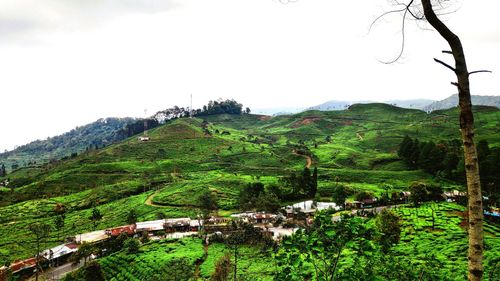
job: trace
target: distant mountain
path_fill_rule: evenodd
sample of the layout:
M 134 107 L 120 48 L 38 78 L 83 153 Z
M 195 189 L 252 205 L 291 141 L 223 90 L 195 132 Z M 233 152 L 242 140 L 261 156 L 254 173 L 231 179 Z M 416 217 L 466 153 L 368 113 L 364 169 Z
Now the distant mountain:
M 77 127 L 70 131 L 58 136 L 48 138 L 44 140 L 37 140 L 21 146 L 11 151 L 0 153 L 0 164 L 4 164 L 9 171 L 14 168 L 43 163 L 48 161 L 70 156 L 75 153 L 79 153 L 89 148 L 94 149 L 97 147 L 102 147 L 127 137 L 126 135 L 117 133 L 126 129 L 128 125 L 135 123 L 138 119 L 130 118 L 102 118 L 92 123 L 82 126 Z
M 422 109 L 428 112 L 438 110 L 452 108 L 458 106 L 458 95 L 456 94 L 445 99 L 440 101 L 435 101 Z M 489 96 L 471 95 L 472 105 L 479 105 L 492 106 L 500 108 L 500 96 Z
M 348 107 L 353 104 L 358 104 L 377 103 L 374 101 L 344 101 L 332 100 L 316 106 L 310 107 L 309 110 L 318 110 L 322 111 L 337 110 L 342 110 Z M 391 100 L 383 102 L 384 103 L 392 105 L 403 108 L 416 109 L 422 109 L 434 102 L 434 100 L 422 99 L 412 99 L 410 100 Z
M 252 109 L 252 113 L 255 114 L 269 115 L 273 116 L 286 115 L 298 113 L 303 111 L 307 108 L 303 107 L 276 107 L 272 108 L 258 108 Z
M 402 108 L 415 109 L 419 109 L 421 110 L 433 103 L 436 100 L 424 99 L 412 99 L 410 100 L 393 100 L 385 101 L 385 103 L 386 103 L 397 106 Z

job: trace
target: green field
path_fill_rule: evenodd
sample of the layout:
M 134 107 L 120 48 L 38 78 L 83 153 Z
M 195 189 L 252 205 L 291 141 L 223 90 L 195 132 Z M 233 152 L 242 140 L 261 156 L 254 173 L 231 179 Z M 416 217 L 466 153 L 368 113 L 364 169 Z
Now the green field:
M 208 189 L 217 194 L 221 208 L 220 213 L 225 215 L 237 208 L 238 193 L 247 183 L 260 181 L 266 185 L 279 183 L 279 178 L 303 169 L 307 159 L 292 152 L 302 144 L 311 151 L 312 166 L 318 168 L 318 190 L 323 198 L 329 198 L 336 179 L 341 183 L 357 189 L 373 191 L 377 196 L 388 190 L 405 190 L 412 181 L 420 180 L 455 188 L 457 184 L 439 180 L 420 170 L 409 170 L 396 154 L 399 143 L 406 134 L 423 141 L 459 139 L 457 110 L 453 109 L 429 114 L 416 110 L 404 109 L 382 104 L 353 105 L 349 110 L 324 112 L 309 111 L 298 114 L 273 117 L 254 115 L 218 115 L 195 118 L 176 119 L 148 132 L 151 142 L 141 142 L 134 137 L 99 150 L 90 151 L 74 158 L 37 167 L 23 168 L 8 175 L 13 181 L 13 188 L 0 188 L 0 264 L 33 255 L 31 239 L 26 226 L 35 221 L 44 221 L 53 225 L 56 204 L 63 203 L 67 209 L 64 229 L 60 231 L 53 230 L 46 247 L 61 243 L 59 238 L 91 230 L 93 225 L 89 219 L 93 204 L 97 205 L 103 216 L 96 228 L 103 228 L 126 224 L 126 215 L 132 209 L 137 212 L 139 220 L 155 219 L 162 216 L 172 217 L 195 216 L 197 212 L 197 195 Z M 477 124 L 476 135 L 478 139 L 487 139 L 491 147 L 500 147 L 500 110 L 487 107 L 476 107 Z M 204 119 L 211 134 L 206 136 L 202 128 Z

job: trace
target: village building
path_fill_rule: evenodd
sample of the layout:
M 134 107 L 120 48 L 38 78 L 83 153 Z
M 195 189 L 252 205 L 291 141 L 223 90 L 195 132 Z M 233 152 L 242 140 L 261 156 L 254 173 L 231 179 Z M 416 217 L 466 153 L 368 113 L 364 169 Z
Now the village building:
M 137 222 L 136 225 L 136 233 L 139 233 L 143 231 L 151 232 L 162 231 L 164 230 L 164 225 L 165 221 L 163 218 L 162 220 L 158 220 L 141 222 Z
M 54 247 L 50 249 L 45 250 L 40 253 L 40 256 L 44 258 L 46 260 L 52 263 L 57 263 L 66 261 L 66 260 L 70 255 L 78 250 L 78 245 L 75 243 L 68 243 L 66 244 L 62 244 Z
M 129 225 L 117 227 L 105 230 L 107 236 L 116 237 L 123 233 L 127 234 L 129 236 L 133 236 L 135 233 L 136 229 L 136 225 L 135 224 Z
M 278 216 L 274 214 L 263 212 L 246 212 L 244 213 L 234 214 L 230 216 L 235 219 L 239 219 L 245 222 L 253 224 L 269 224 L 274 223 L 276 219 Z
M 98 243 L 108 239 L 109 238 L 105 230 L 98 230 L 92 232 L 75 235 L 75 239 L 78 244 L 84 243 L 82 242 L 89 243 Z
M 448 202 L 455 202 L 459 200 L 459 198 L 464 197 L 466 197 L 466 193 L 465 192 L 461 192 L 457 190 L 451 190 L 453 191 L 448 191 L 443 193 L 442 195 L 444 199 Z
M 326 209 L 338 210 L 341 208 L 332 202 L 316 202 L 312 200 L 308 200 L 301 202 L 297 203 L 285 207 L 286 216 L 290 218 L 294 217 L 300 213 L 304 214 L 308 217 L 313 216 L 317 211 L 328 210 Z

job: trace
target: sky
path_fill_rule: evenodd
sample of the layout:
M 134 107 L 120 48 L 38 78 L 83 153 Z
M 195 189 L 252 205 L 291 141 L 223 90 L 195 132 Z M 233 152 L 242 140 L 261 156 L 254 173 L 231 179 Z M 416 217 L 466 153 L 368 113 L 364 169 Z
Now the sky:
M 0 0 L 0 114 L 1 126 L 0 151 L 65 132 L 104 117 L 143 117 L 145 108 L 149 115 L 174 105 L 189 107 L 191 93 L 195 109 L 217 98 L 232 98 L 251 108 L 290 107 L 309 107 L 331 100 L 383 100 L 424 98 L 437 100 L 446 98 L 457 91 L 449 83 L 455 79 L 453 73 L 433 61 L 434 56 L 452 64 L 452 58 L 440 51 L 449 49 L 445 41 L 425 22 L 412 20 L 405 21 L 405 48 L 402 57 L 394 64 L 383 64 L 397 57 L 401 46 L 402 13 L 389 14 L 370 28 L 373 20 L 383 13 L 397 8 L 388 0 L 333 1 L 328 0 L 87 0 Z M 497 15 L 500 5 L 498 0 L 455 1 L 441 18 L 462 40 L 470 70 L 489 69 L 492 73 L 471 75 L 471 94 L 500 95 L 500 19 Z

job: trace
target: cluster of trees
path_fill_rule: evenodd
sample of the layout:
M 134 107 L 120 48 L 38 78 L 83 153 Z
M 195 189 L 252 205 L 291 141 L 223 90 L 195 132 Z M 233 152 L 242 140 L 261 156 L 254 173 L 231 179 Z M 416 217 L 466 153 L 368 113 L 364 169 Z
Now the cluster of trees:
M 421 202 L 436 201 L 441 201 L 445 198 L 442 197 L 443 191 L 439 185 L 427 184 L 420 182 L 413 182 L 410 186 L 410 199 L 414 204 L 417 208 Z
M 314 168 L 312 174 L 309 168 L 305 167 L 302 172 L 303 173 L 298 174 L 292 173 L 291 175 L 280 178 L 280 184 L 284 187 L 280 193 L 281 199 L 287 201 L 306 198 L 314 198 L 316 194 L 317 190 L 317 186 L 318 171 L 316 167 Z
M 7 175 L 6 169 L 4 164 L 3 163 L 0 167 L 0 177 L 3 177 Z
M 250 183 L 240 191 L 239 196 L 239 203 L 240 209 L 245 210 L 255 209 L 259 211 L 263 211 L 274 212 L 278 211 L 281 206 L 281 203 L 279 198 L 280 192 L 278 187 L 274 185 L 271 185 L 265 188 L 263 183 L 257 182 L 255 183 Z
M 492 205 L 500 206 L 500 148 L 490 148 L 488 142 L 484 140 L 480 140 L 477 145 L 477 152 L 479 164 L 481 185 L 483 195 L 489 197 L 489 203 Z
M 317 184 L 318 172 L 317 168 L 314 168 L 312 173 L 309 168 L 305 167 L 301 173 L 291 173 L 290 175 L 280 178 L 280 186 L 272 184 L 266 187 L 261 182 L 250 183 L 241 190 L 239 194 L 239 205 L 240 209 L 247 210 L 254 209 L 260 211 L 276 212 L 280 207 L 282 201 L 288 201 L 315 197 L 317 190 Z
M 432 141 L 428 142 L 421 142 L 417 139 L 413 139 L 406 135 L 399 147 L 398 154 L 408 166 L 415 169 L 419 168 L 434 175 L 461 183 L 466 183 L 463 154 L 460 140 L 453 140 L 446 142 L 440 142 L 436 144 Z M 500 203 L 500 172 L 500 148 L 490 148 L 488 141 L 484 140 L 480 140 L 477 144 L 477 151 L 479 166 L 481 183 L 483 195 L 490 197 L 490 202 L 496 204 Z
M 146 129 L 152 129 L 157 127 L 161 124 L 160 123 L 157 119 L 153 118 L 149 118 L 147 119 L 143 119 L 137 120 L 137 121 L 126 125 L 125 127 L 121 129 L 116 132 L 116 136 L 117 140 L 122 140 L 131 136 L 143 133 Z
M 240 114 L 244 113 L 249 114 L 251 110 L 247 107 L 244 111 L 243 109 L 243 105 L 232 99 L 222 100 L 221 99 L 216 101 L 209 101 L 208 105 L 204 105 L 202 109 L 192 109 L 176 106 L 158 112 L 151 117 L 160 123 L 164 123 L 169 120 L 190 116 L 204 116 L 220 114 Z
M 452 179 L 456 179 L 458 171 L 458 166 L 463 154 L 461 150 L 461 144 L 459 140 L 452 140 L 448 142 L 443 142 L 435 143 L 431 141 L 429 142 L 421 142 L 417 139 L 412 139 L 407 134 L 404 138 L 399 147 L 398 154 L 409 167 L 415 169 L 420 168 L 431 174 L 436 175 L 439 171 L 447 178 Z
M 208 105 L 204 105 L 202 109 L 196 111 L 196 116 L 202 116 L 220 114 L 243 114 L 243 105 L 239 103 L 232 99 L 225 100 L 209 101 Z M 245 109 L 245 113 L 250 113 L 250 109 L 248 107 Z

